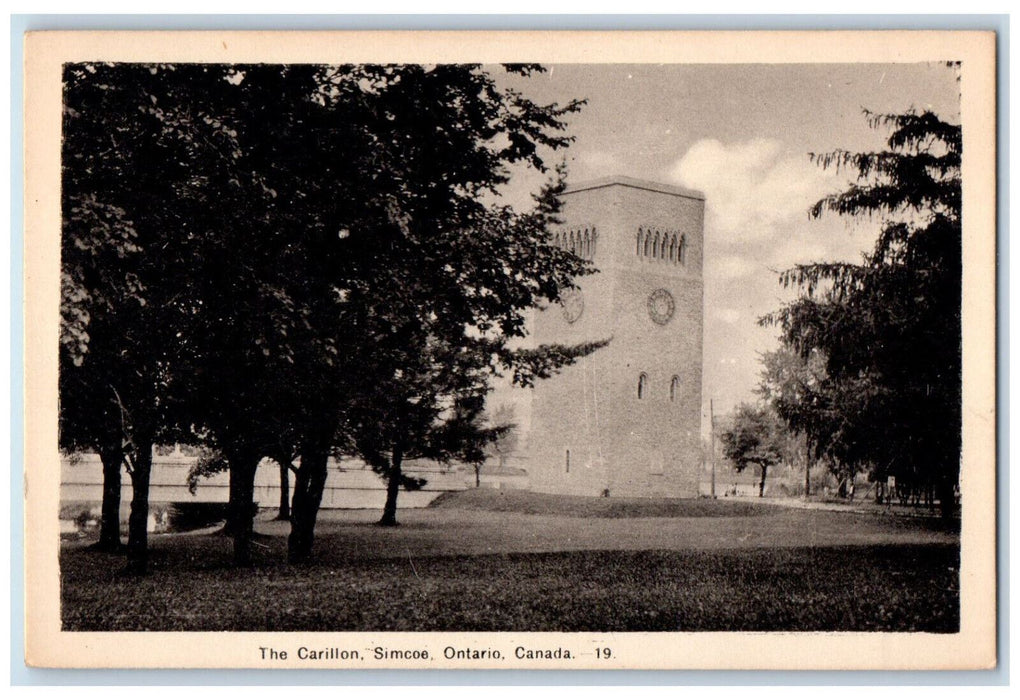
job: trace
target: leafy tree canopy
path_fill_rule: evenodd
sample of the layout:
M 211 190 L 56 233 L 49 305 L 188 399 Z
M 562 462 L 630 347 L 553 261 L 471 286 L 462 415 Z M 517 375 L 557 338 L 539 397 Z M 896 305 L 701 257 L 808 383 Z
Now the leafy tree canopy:
M 802 290 L 801 297 L 761 321 L 780 327 L 783 341 L 808 359 L 814 352 L 825 358 L 825 376 L 815 411 L 808 402 L 786 413 L 796 421 L 825 423 L 829 452 L 850 464 L 939 484 L 944 496 L 950 495 L 958 477 L 960 449 L 961 351 L 961 129 L 926 111 L 889 115 L 865 113 L 872 127 L 890 129 L 886 150 L 863 153 L 841 151 L 813 156 L 819 166 L 850 171 L 858 180 L 847 189 L 820 200 L 810 212 L 816 217 L 830 213 L 858 218 L 879 217 L 883 224 L 875 246 L 859 264 L 819 263 L 800 265 L 781 274 L 780 283 Z
M 568 144 L 564 120 L 582 104 L 540 105 L 498 84 L 491 71 L 476 65 L 205 65 L 75 64 L 65 69 L 64 244 L 61 340 L 68 380 L 62 399 L 64 426 L 76 415 L 105 415 L 145 420 L 147 441 L 158 431 L 188 433 L 226 458 L 241 490 L 261 456 L 303 451 L 302 444 L 348 446 L 358 441 L 342 431 L 356 425 L 359 444 L 370 443 L 407 416 L 414 448 L 437 459 L 448 455 L 479 411 L 485 375 L 508 369 L 524 385 L 593 350 L 599 345 L 512 350 L 511 342 L 525 334 L 525 311 L 558 298 L 589 265 L 548 242 L 564 181 L 560 172 L 529 212 L 498 204 L 495 196 L 515 163 L 546 172 L 547 155 Z M 542 71 L 538 65 L 513 65 L 504 70 L 525 75 Z
M 732 461 L 737 471 L 742 471 L 752 465 L 767 468 L 780 462 L 783 456 L 783 441 L 785 437 L 785 430 L 781 422 L 775 414 L 765 406 L 756 406 L 744 403 L 738 406 L 734 414 L 732 426 L 721 434 L 721 438 L 725 456 Z

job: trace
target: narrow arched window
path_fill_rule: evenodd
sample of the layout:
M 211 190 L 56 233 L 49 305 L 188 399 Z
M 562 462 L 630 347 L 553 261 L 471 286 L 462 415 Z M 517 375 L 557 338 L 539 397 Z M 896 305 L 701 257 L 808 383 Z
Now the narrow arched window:
M 590 256 L 593 260 L 596 254 L 597 242 L 597 229 L 593 228 L 591 236 L 591 247 Z
M 677 240 L 675 235 L 673 235 L 670 242 L 669 251 L 669 258 L 670 262 L 676 262 L 677 258 L 677 246 L 678 248 Z
M 584 247 L 583 254 L 585 258 L 589 258 L 591 251 L 590 246 L 591 244 L 590 233 L 586 228 L 584 235 Z
M 644 257 L 650 257 L 651 253 L 651 249 L 652 241 L 651 232 L 646 232 L 644 243 Z
M 686 265 L 686 260 L 687 242 L 685 234 L 684 236 L 681 236 L 679 246 L 679 253 L 678 258 L 681 265 Z
M 640 227 L 637 232 L 636 243 L 636 254 L 639 258 L 642 254 L 643 246 L 643 231 Z
M 639 377 L 637 391 L 637 395 L 638 399 L 643 399 L 647 392 L 648 377 L 645 373 L 641 373 Z
M 660 239 L 659 232 L 656 232 L 654 238 L 652 253 L 652 257 L 655 259 L 659 258 L 660 252 Z
M 679 393 L 680 381 L 679 377 L 674 375 L 671 380 L 670 387 L 669 397 L 671 402 L 675 401 Z
M 566 473 L 570 473 L 570 462 L 571 454 L 570 449 L 566 449 L 565 458 L 565 469 Z

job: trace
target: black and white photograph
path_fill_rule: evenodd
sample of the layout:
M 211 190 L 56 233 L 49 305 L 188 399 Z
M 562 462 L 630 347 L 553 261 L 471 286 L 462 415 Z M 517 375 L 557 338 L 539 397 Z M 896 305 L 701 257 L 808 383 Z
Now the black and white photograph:
M 81 34 L 44 33 L 26 40 L 27 318 L 26 570 L 28 663 L 41 666 L 327 668 L 982 668 L 995 664 L 995 311 L 994 34 L 970 32 L 419 34 Z

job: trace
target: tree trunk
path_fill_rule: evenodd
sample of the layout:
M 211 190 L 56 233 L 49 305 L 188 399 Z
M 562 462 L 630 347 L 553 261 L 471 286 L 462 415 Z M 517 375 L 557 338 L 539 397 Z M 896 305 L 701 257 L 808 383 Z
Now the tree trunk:
M 103 466 L 103 492 L 100 536 L 95 548 L 105 552 L 116 552 L 120 550 L 122 545 L 120 537 L 120 512 L 122 481 L 121 471 L 124 459 L 124 450 L 119 444 L 108 449 L 101 450 L 100 455 Z
M 127 549 L 127 572 L 133 574 L 145 574 L 147 570 L 148 555 L 147 542 L 149 507 L 148 497 L 151 474 L 153 445 L 151 439 L 139 441 L 133 454 L 133 468 L 131 473 L 132 487 L 132 498 L 129 519 L 129 529 Z
M 225 450 L 229 464 L 230 481 L 229 488 L 228 523 L 230 533 L 233 537 L 234 564 L 238 566 L 248 566 L 252 564 L 251 544 L 255 511 L 254 500 L 254 481 L 259 459 L 258 455 L 246 449 Z
M 280 474 L 280 497 L 278 514 L 275 520 L 285 521 L 289 521 L 291 516 L 289 478 L 290 466 L 288 462 L 285 458 L 278 459 Z
M 480 487 L 480 473 L 481 465 L 476 464 L 474 467 L 475 477 L 475 486 L 476 488 Z
M 398 524 L 396 518 L 397 501 L 401 479 L 401 473 L 402 451 L 401 447 L 395 446 L 393 452 L 387 485 L 387 495 L 383 515 L 378 525 L 387 526 L 395 526 Z
M 767 471 L 768 467 L 762 463 L 761 468 L 761 478 L 759 486 L 759 498 L 763 498 L 764 494 L 764 489 L 766 481 Z
M 303 563 L 310 558 L 313 545 L 315 523 L 326 483 L 329 451 L 325 441 L 315 445 L 307 444 L 302 448 L 301 466 L 296 475 L 291 516 L 291 532 L 288 539 L 288 562 L 295 564 Z

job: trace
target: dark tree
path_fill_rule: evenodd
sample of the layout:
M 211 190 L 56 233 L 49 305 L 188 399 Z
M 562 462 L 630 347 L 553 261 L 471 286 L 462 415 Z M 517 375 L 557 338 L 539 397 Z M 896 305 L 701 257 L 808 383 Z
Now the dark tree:
M 172 386 L 182 365 L 178 333 L 194 309 L 189 273 L 202 251 L 192 244 L 191 214 L 200 207 L 208 181 L 215 179 L 234 147 L 232 131 L 189 97 L 206 83 L 222 84 L 222 73 L 203 66 L 185 78 L 172 66 L 124 64 L 72 64 L 65 67 L 62 164 L 61 439 L 90 444 L 107 458 L 105 494 L 112 496 L 119 473 L 112 469 L 118 442 L 132 480 L 133 494 L 129 520 L 128 569 L 144 572 L 147 559 L 148 486 L 154 440 L 171 425 L 175 402 Z M 115 507 L 104 497 L 104 510 L 112 520 Z
M 780 420 L 769 408 L 741 403 L 737 408 L 734 415 L 732 427 L 724 431 L 721 436 L 725 456 L 732 461 L 737 471 L 741 472 L 752 464 L 760 469 L 759 497 L 763 497 L 768 469 L 782 461 L 786 434 Z
M 866 465 L 879 474 L 893 474 L 909 482 L 923 481 L 936 487 L 945 517 L 952 515 L 959 472 L 961 429 L 961 129 L 929 112 L 867 116 L 872 127 L 891 129 L 886 150 L 866 153 L 836 152 L 813 157 L 822 167 L 848 170 L 857 176 L 857 183 L 818 202 L 810 213 L 816 217 L 828 212 L 851 217 L 880 217 L 884 224 L 874 248 L 860 264 L 812 264 L 799 266 L 781 275 L 782 284 L 800 287 L 804 296 L 765 320 L 780 325 L 785 341 L 806 356 L 815 349 L 825 354 L 829 390 L 841 427 L 834 442 L 847 464 Z
M 300 561 L 310 553 L 315 516 L 324 482 L 328 444 L 357 453 L 382 472 L 388 485 L 387 521 L 395 518 L 396 493 L 401 484 L 415 485 L 402 474 L 402 462 L 416 455 L 439 460 L 452 459 L 480 440 L 478 431 L 466 429 L 488 384 L 482 378 L 506 367 L 525 380 L 550 372 L 593 348 L 536 349 L 524 355 L 510 351 L 510 344 L 525 334 L 525 310 L 557 298 L 587 266 L 582 260 L 549 244 L 549 229 L 555 222 L 562 177 L 540 197 L 533 211 L 519 212 L 498 202 L 499 188 L 508 182 L 510 165 L 522 164 L 544 172 L 543 156 L 567 145 L 563 119 L 580 105 L 538 105 L 511 90 L 500 88 L 490 72 L 474 65 L 344 66 L 326 69 L 322 105 L 334 122 L 360 125 L 368 139 L 359 173 L 372 173 L 353 180 L 357 214 L 339 222 L 314 258 L 344 261 L 321 276 L 323 291 L 310 297 L 318 300 L 325 331 L 319 342 L 339 358 L 330 377 L 341 398 L 323 416 L 315 461 L 303 449 L 292 512 L 291 559 Z M 525 75 L 542 70 L 535 65 L 506 68 Z M 350 150 L 353 136 L 336 145 Z
M 518 212 L 498 201 L 515 163 L 544 171 L 543 157 L 568 143 L 563 119 L 580 105 L 537 105 L 513 90 L 499 87 L 490 72 L 474 65 L 405 66 L 157 65 L 96 65 L 70 66 L 66 84 L 62 346 L 68 362 L 83 373 L 67 372 L 67 424 L 78 410 L 110 416 L 102 431 L 75 425 L 65 443 L 121 436 L 134 487 L 128 559 L 143 571 L 151 448 L 156 436 L 172 434 L 203 442 L 230 470 L 230 513 L 236 562 L 250 562 L 255 470 L 262 457 L 300 453 L 291 512 L 291 558 L 308 556 L 330 454 L 352 444 L 351 416 L 363 417 L 366 392 L 393 385 L 399 399 L 385 406 L 382 420 L 417 424 L 407 450 L 422 438 L 430 455 L 465 451 L 484 374 L 509 369 L 520 383 L 547 375 L 597 346 L 510 351 L 510 343 L 524 335 L 524 311 L 557 298 L 587 266 L 582 260 L 547 243 L 563 179 L 542 195 L 533 212 Z M 419 405 L 427 420 L 416 418 L 414 392 L 432 378 L 438 385 Z M 446 361 L 470 369 L 462 378 L 442 377 Z M 510 66 L 505 70 L 523 75 L 542 70 L 536 66 Z
M 288 451 L 282 450 L 271 458 L 278 464 L 280 487 L 280 496 L 277 516 L 275 520 L 285 521 L 289 521 L 291 508 L 290 497 L 290 473 L 297 470 L 294 465 L 294 460 L 295 456 Z
M 60 373 L 59 377 L 61 405 L 59 416 L 59 433 L 61 450 L 72 453 L 91 449 L 99 455 L 103 469 L 103 488 L 100 535 L 96 548 L 101 551 L 114 552 L 121 550 L 120 515 L 122 480 L 125 459 L 124 432 L 121 423 L 119 409 L 107 387 L 99 388 L 108 400 L 104 406 L 90 397 L 93 389 L 89 387 L 89 371 L 93 368 L 80 368 L 62 351 L 60 355 Z
M 94 449 L 103 463 L 103 500 L 99 549 L 115 552 L 121 545 L 119 532 L 121 472 L 131 442 L 118 394 L 118 386 L 130 365 L 119 360 L 117 349 L 109 344 L 109 329 L 129 314 L 120 313 L 125 306 L 144 304 L 141 285 L 133 268 L 139 250 L 137 229 L 111 192 L 103 191 L 100 177 L 112 179 L 133 169 L 132 154 L 127 148 L 102 159 L 93 148 L 103 144 L 102 115 L 94 113 L 109 103 L 112 93 L 95 88 L 85 76 L 99 72 L 96 68 L 83 66 L 65 71 L 65 87 L 62 200 L 63 225 L 61 259 L 60 397 L 59 432 L 61 447 L 66 450 Z

